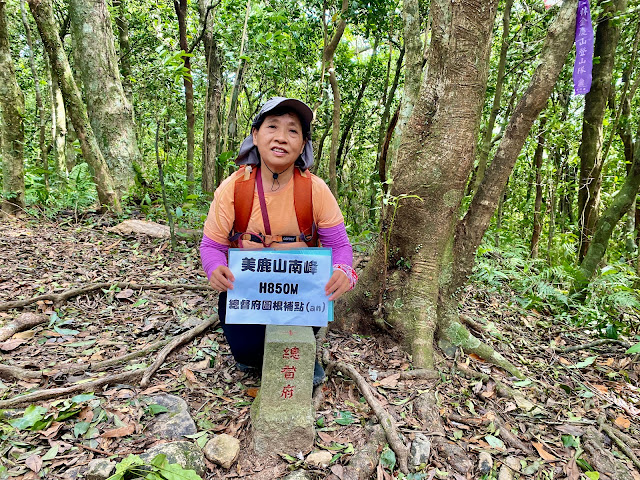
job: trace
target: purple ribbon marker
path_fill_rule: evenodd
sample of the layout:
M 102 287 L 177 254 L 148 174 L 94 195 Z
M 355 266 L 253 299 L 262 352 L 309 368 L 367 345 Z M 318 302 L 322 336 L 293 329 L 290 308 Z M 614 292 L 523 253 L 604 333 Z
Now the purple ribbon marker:
M 579 0 L 577 12 L 575 37 L 576 51 L 576 56 L 573 75 L 575 95 L 582 95 L 586 94 L 590 91 L 592 80 L 592 71 L 594 43 L 594 37 L 590 11 L 589 0 Z

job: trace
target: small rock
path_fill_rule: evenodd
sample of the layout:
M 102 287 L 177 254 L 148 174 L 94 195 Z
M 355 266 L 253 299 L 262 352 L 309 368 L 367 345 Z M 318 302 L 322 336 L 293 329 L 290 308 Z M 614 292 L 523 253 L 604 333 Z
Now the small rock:
M 185 469 L 193 470 L 203 478 L 207 470 L 204 456 L 199 448 L 193 443 L 186 441 L 177 442 L 159 444 L 152 447 L 140 456 L 145 462 L 151 462 L 157 455 L 162 454 L 166 455 L 168 462 L 172 464 L 178 464 Z
M 296 471 L 286 476 L 283 480 L 311 480 L 311 477 L 303 470 L 296 470 Z
M 331 453 L 325 450 L 321 450 L 319 451 L 315 451 L 308 455 L 305 460 L 307 464 L 318 467 L 323 468 L 329 465 L 333 456 Z
M 197 432 L 197 428 L 189 413 L 188 406 L 184 400 L 176 396 L 165 394 L 160 394 L 150 398 L 148 403 L 161 405 L 167 408 L 168 412 L 163 413 L 156 415 L 148 430 L 148 434 L 154 437 L 171 440 L 183 440 L 185 435 L 192 435 Z
M 422 464 L 428 464 L 431 451 L 431 439 L 421 433 L 417 433 L 414 440 L 411 445 L 410 456 L 410 464 L 416 468 Z
M 204 449 L 205 456 L 211 461 L 221 466 L 226 469 L 229 469 L 236 460 L 240 450 L 240 443 L 238 439 L 226 434 L 222 434 L 216 436 L 207 442 Z
M 499 472 L 498 480 L 513 480 L 514 476 L 514 472 L 520 472 L 520 462 L 518 458 L 510 456 L 506 460 L 503 464 Z
M 115 469 L 117 463 L 110 461 L 107 459 L 98 458 L 93 460 L 89 462 L 87 471 L 85 475 L 87 480 L 103 480 L 108 478 L 112 473 Z
M 493 464 L 493 460 L 491 456 L 488 452 L 483 451 L 479 453 L 478 462 L 478 472 L 483 475 L 488 474 L 492 470 Z

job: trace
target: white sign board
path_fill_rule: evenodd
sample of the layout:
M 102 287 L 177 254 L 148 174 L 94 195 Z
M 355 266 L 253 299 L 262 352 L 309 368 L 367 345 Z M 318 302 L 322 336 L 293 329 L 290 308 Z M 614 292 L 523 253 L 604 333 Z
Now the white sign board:
M 328 322 L 333 320 L 333 302 L 329 301 L 324 289 L 332 274 L 332 250 L 327 248 L 307 248 L 292 250 L 278 250 L 268 249 L 250 250 L 231 248 L 229 252 L 229 267 L 235 277 L 234 288 L 227 291 L 226 324 L 257 324 L 315 326 L 326 326 Z

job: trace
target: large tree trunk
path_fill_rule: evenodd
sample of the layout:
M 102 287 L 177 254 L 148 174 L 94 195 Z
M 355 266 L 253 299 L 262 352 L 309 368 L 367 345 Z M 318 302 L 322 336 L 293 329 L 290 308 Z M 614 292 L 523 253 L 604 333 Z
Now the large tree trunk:
M 120 201 L 115 188 L 114 182 L 100 149 L 95 135 L 89 121 L 86 109 L 70 68 L 69 63 L 56 27 L 50 0 L 28 0 L 29 6 L 37 25 L 50 61 L 52 69 L 56 72 L 64 100 L 67 113 L 70 117 L 79 140 L 84 158 L 92 169 L 100 204 L 111 208 L 116 212 L 121 212 Z
M 220 120 L 220 109 L 224 86 L 223 76 L 222 53 L 219 48 L 213 30 L 213 13 L 210 9 L 210 0 L 199 0 L 198 4 L 201 21 L 201 27 L 204 32 L 204 47 L 207 70 L 207 89 L 204 124 L 203 139 L 202 180 L 201 184 L 203 192 L 212 194 L 222 179 L 216 177 L 216 160 L 218 153 L 218 142 L 221 135 Z
M 2 146 L 3 186 L 2 211 L 13 214 L 25 207 L 24 197 L 25 193 L 23 154 L 24 136 L 24 128 L 23 119 L 25 114 L 24 97 L 22 92 L 17 83 L 9 43 L 7 24 L 6 5 L 5 0 L 0 0 L 0 127 L 1 131 L 0 142 Z
M 131 78 L 132 80 L 132 71 L 130 59 L 131 53 L 131 49 L 129 37 L 129 30 L 128 21 L 126 17 L 126 0 L 113 0 L 113 8 L 118 10 L 115 18 L 115 22 L 118 31 L 119 51 L 119 62 L 123 88 L 126 96 L 130 104 L 133 105 L 133 96 Z
M 619 39 L 619 19 L 613 18 L 618 12 L 626 9 L 627 0 L 617 0 L 609 1 L 599 0 L 598 5 L 603 9 L 598 19 L 595 39 L 594 56 L 600 60 L 593 65 L 591 90 L 586 95 L 584 112 L 581 144 L 578 153 L 580 157 L 580 178 L 578 198 L 578 219 L 580 243 L 579 248 L 579 261 L 582 261 L 589 247 L 590 240 L 593 233 L 597 219 L 600 200 L 600 190 L 602 181 L 601 174 L 603 163 L 602 153 L 603 139 L 603 121 L 612 84 L 612 76 L 614 64 L 616 47 Z
M 106 0 L 95 0 L 90 2 L 83 0 L 70 0 L 69 6 L 75 65 L 82 80 L 88 115 L 100 149 L 113 178 L 118 197 L 122 197 L 134 183 L 135 173 L 132 164 L 139 161 L 139 152 L 136 138 L 132 107 L 126 96 L 121 82 L 110 16 L 106 4 Z
M 191 67 L 190 56 L 184 55 L 183 59 L 185 71 L 183 78 L 185 93 L 186 128 L 187 134 L 187 147 L 186 170 L 187 189 L 189 194 L 193 193 L 195 180 L 194 167 L 195 121 L 193 83 L 191 72 Z M 188 53 L 190 51 L 187 39 L 187 0 L 174 0 L 174 5 L 176 13 L 178 17 L 179 31 L 179 44 L 183 52 Z

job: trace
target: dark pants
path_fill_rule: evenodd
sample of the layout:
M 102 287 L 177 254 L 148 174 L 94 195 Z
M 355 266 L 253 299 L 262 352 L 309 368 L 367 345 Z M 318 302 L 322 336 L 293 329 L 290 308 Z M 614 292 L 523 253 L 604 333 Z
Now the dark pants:
M 219 294 L 218 310 L 219 320 L 226 338 L 236 362 L 260 369 L 262 368 L 264 351 L 265 325 L 249 324 L 226 324 L 226 315 L 227 293 L 223 292 Z M 317 327 L 313 327 L 314 335 L 320 329 Z

